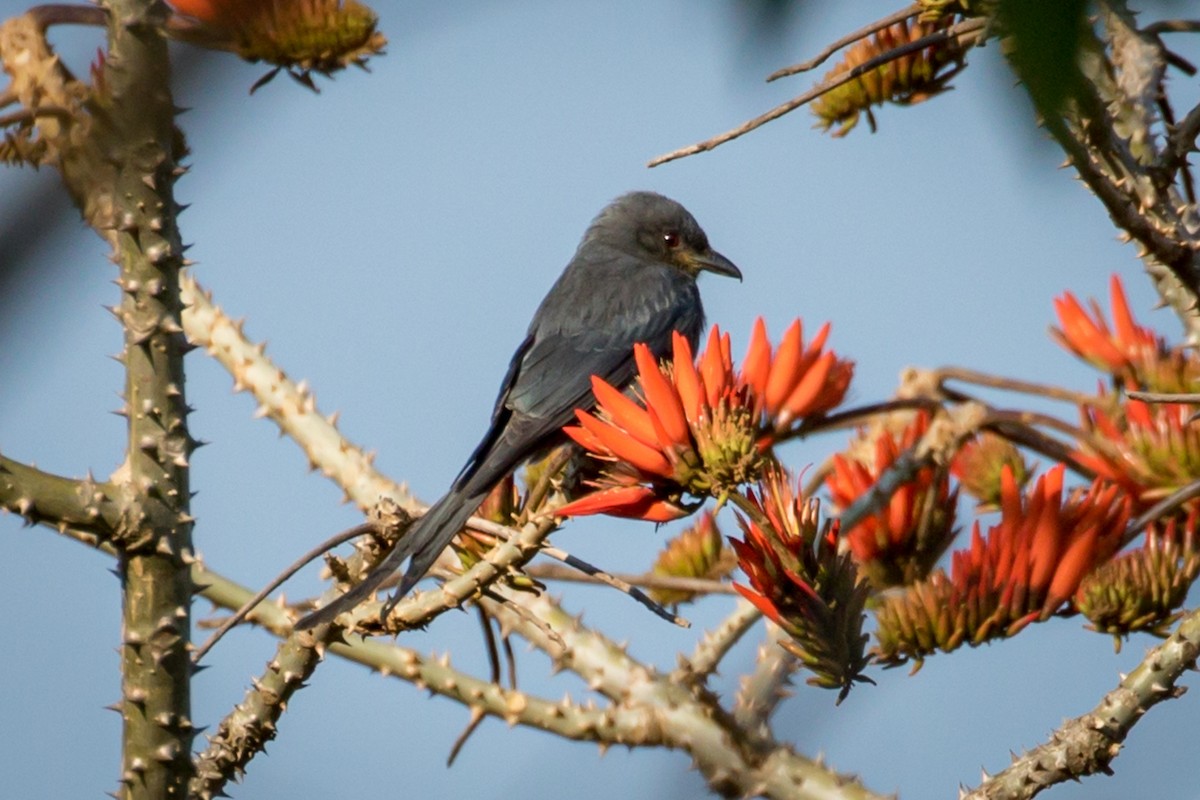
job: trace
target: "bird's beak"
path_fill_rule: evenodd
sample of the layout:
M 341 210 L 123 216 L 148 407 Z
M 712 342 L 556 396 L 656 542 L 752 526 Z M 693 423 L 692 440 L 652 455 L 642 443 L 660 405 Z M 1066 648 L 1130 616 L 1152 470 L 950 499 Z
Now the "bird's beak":
M 703 253 L 698 253 L 693 256 L 692 262 L 698 271 L 708 271 L 717 274 L 735 278 L 742 282 L 743 276 L 737 266 L 727 258 L 714 250 L 710 249 Z

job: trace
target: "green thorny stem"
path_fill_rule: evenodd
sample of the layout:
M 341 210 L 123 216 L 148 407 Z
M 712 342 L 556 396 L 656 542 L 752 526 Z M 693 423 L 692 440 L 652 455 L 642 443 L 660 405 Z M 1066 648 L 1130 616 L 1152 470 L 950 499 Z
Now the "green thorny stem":
M 179 283 L 183 247 L 176 223 L 178 210 L 171 188 L 177 173 L 167 42 L 162 33 L 167 8 L 152 0 L 109 0 L 108 48 L 102 93 L 96 94 L 96 126 L 93 131 L 114 166 L 112 241 L 122 297 L 115 313 L 124 328 L 125 410 L 128 421 L 127 459 L 118 473 L 125 505 L 117 537 L 123 593 L 122 666 L 122 767 L 118 796 L 125 798 L 184 797 L 193 768 L 191 758 L 193 731 L 190 707 L 190 604 L 193 588 L 190 576 L 192 519 L 189 514 L 188 458 L 196 444 L 187 431 L 183 360 L 187 345 L 182 334 Z

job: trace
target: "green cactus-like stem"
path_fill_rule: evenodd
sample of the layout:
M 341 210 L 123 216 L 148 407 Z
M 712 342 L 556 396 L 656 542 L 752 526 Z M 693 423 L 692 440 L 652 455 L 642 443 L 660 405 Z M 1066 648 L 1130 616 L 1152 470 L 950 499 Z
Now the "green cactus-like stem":
M 90 477 L 80 480 L 66 478 L 48 473 L 0 455 L 0 507 L 22 516 L 30 523 L 40 523 L 63 530 L 69 527 L 92 536 L 96 543 L 110 539 L 120 519 L 120 506 L 116 496 L 116 487 L 110 483 L 98 483 Z
M 119 796 L 126 798 L 185 797 L 192 772 L 191 754 L 194 732 L 190 717 L 190 604 L 193 588 L 190 576 L 192 519 L 189 514 L 188 458 L 195 445 L 187 431 L 182 358 L 187 349 L 180 324 L 179 277 L 182 250 L 172 189 L 176 172 L 167 44 L 162 32 L 167 7 L 152 0 L 109 0 L 108 49 L 104 79 L 107 93 L 97 98 L 104 122 L 95 133 L 116 170 L 111 239 L 120 273 L 121 303 L 114 311 L 125 332 L 122 360 L 126 369 L 127 459 L 122 471 L 126 501 L 117 539 L 124 596 L 121 656 L 123 743 Z

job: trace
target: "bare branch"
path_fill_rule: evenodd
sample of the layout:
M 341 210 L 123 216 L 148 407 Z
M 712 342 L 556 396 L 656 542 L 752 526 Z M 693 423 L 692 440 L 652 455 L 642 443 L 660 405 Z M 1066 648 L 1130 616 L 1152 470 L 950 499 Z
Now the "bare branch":
M 309 551 L 294 562 L 242 605 L 211 634 L 208 640 L 193 653 L 192 660 L 193 664 L 198 664 L 223 636 L 236 625 L 245 620 L 254 608 L 302 568 L 331 549 L 337 546 L 374 530 L 375 526 L 370 523 L 365 523 L 339 533 Z
M 633 586 L 644 588 L 692 592 L 700 594 L 714 594 L 733 595 L 737 594 L 730 584 L 720 581 L 702 578 L 662 575 L 651 573 L 609 573 L 614 577 Z M 552 564 L 532 564 L 525 568 L 525 573 L 534 578 L 567 582 L 598 583 L 599 579 L 572 569 Z
M 754 671 L 742 678 L 736 697 L 733 714 L 738 724 L 760 736 L 770 735 L 769 719 L 780 703 L 790 695 L 790 678 L 801 665 L 801 661 L 778 644 L 787 636 L 776 624 L 767 622 L 767 636 L 758 649 Z
M 1136 669 L 1127 676 L 1089 713 L 1069 721 L 1054 732 L 1049 741 L 1015 759 L 1011 766 L 988 779 L 975 790 L 962 795 L 963 800 L 1026 800 L 1055 784 L 1100 772 L 1107 773 L 1129 732 L 1148 710 L 1163 700 L 1179 697 L 1186 689 L 1176 684 L 1183 672 L 1194 668 L 1200 649 L 1200 611 L 1193 611 L 1183 619 L 1172 636 L 1159 646 L 1151 650 Z
M 1093 405 L 1098 401 L 1095 395 L 1067 390 L 1055 385 L 1044 384 L 995 375 L 957 366 L 946 366 L 933 370 L 933 379 L 940 385 L 947 381 L 954 380 L 981 386 L 1054 399 L 1078 405 Z
M 628 595 L 659 617 L 680 627 L 687 628 L 692 625 L 689 621 L 668 611 L 636 587 L 618 577 L 611 574 L 556 547 L 543 547 L 542 552 L 593 578 L 598 582 L 616 589 Z
M 914 4 L 884 17 L 838 39 L 824 48 L 815 56 L 810 59 L 789 67 L 782 68 L 768 76 L 767 81 L 771 82 L 780 78 L 808 71 L 822 64 L 832 55 L 845 47 L 869 36 L 893 24 L 919 15 L 923 10 L 921 4 Z
M 279 643 L 275 656 L 268 664 L 265 672 L 256 679 L 240 704 L 220 722 L 206 749 L 195 757 L 195 774 L 189 785 L 189 796 L 206 800 L 226 796 L 224 789 L 230 780 L 240 779 L 249 763 L 276 735 L 277 724 L 293 694 L 304 685 L 322 659 L 325 644 L 334 633 L 332 625 L 328 624 L 313 629 L 294 633 Z
M 412 514 L 420 509 L 405 488 L 382 476 L 372 465 L 373 457 L 345 438 L 336 427 L 337 414 L 324 417 L 318 412 L 314 395 L 304 382 L 295 383 L 265 355 L 265 344 L 253 344 L 245 336 L 242 323 L 229 319 L 190 274 L 184 273 L 181 280 L 181 296 L 186 307 L 183 314 L 184 332 L 192 343 L 203 348 L 229 371 L 234 380 L 234 390 L 250 392 L 259 405 L 256 415 L 270 417 L 287 436 L 297 443 L 309 458 L 310 465 L 345 490 L 346 497 L 365 511 L 374 507 L 382 496 L 390 498 Z
M 986 19 L 970 19 L 888 51 L 826 81 L 804 93 L 735 128 L 706 140 L 654 158 L 646 165 L 652 168 L 668 162 L 707 151 L 735 139 L 787 114 L 838 87 L 857 79 L 863 75 L 885 64 L 926 48 L 953 41 L 967 47 L 982 37 L 986 24 Z
M 43 524 L 65 533 L 69 528 L 76 533 L 85 532 L 99 541 L 112 540 L 120 524 L 121 504 L 116 486 L 111 483 L 98 483 L 90 476 L 82 480 L 70 479 L 47 473 L 0 455 L 0 507 L 24 517 L 29 523 Z
M 562 643 L 555 642 L 500 605 L 492 602 L 490 610 L 506 625 L 549 655 L 557 665 L 577 673 L 595 689 L 615 702 L 618 708 L 635 699 L 637 707 L 648 710 L 665 746 L 687 750 L 714 792 L 726 797 L 757 796 L 806 800 L 843 798 L 882 799 L 851 776 L 839 774 L 767 738 L 754 737 L 739 726 L 711 692 L 696 684 L 674 680 L 671 675 L 661 675 L 636 661 L 610 640 L 579 624 L 548 597 L 512 593 L 511 600 L 554 629 Z
M 762 617 L 761 612 L 746 600 L 740 598 L 734 609 L 718 627 L 705 633 L 702 639 L 697 644 L 691 656 L 683 660 L 677 673 L 682 678 L 704 677 L 716 671 L 727 653 Z

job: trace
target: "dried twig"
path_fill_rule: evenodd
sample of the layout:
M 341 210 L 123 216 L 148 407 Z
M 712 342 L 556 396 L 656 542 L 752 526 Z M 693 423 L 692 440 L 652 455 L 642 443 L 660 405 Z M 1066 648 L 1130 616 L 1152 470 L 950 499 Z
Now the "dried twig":
M 711 150 L 720 145 L 733 140 L 787 114 L 838 87 L 857 79 L 863 75 L 885 64 L 929 47 L 952 42 L 963 44 L 982 36 L 987 23 L 985 19 L 969 19 L 943 30 L 918 39 L 873 58 L 752 119 L 730 130 L 711 138 L 652 159 L 647 166 L 652 168 L 671 161 Z
M 716 671 L 722 660 L 729 651 L 762 617 L 761 612 L 746 600 L 740 599 L 730 614 L 715 628 L 706 632 L 689 657 L 681 665 L 681 670 L 686 670 L 686 674 L 680 677 L 705 676 Z
M 192 657 L 193 664 L 198 664 L 203 658 L 227 632 L 245 619 L 250 613 L 256 607 L 280 586 L 306 565 L 330 550 L 359 536 L 372 532 L 377 527 L 372 523 L 364 523 L 338 533 L 310 550 L 286 568 L 240 607 L 215 630 L 204 644 L 197 648 Z
M 934 378 L 940 385 L 946 381 L 953 380 L 991 388 L 1043 397 L 1068 402 L 1079 406 L 1096 404 L 1097 399 L 1095 395 L 1068 390 L 1058 386 L 1010 378 L 961 367 L 949 366 L 939 368 L 933 371 Z
M 1122 538 L 1121 546 L 1127 544 L 1137 537 L 1152 522 L 1173 512 L 1188 502 L 1200 496 L 1200 480 L 1195 480 L 1156 503 L 1129 523 Z
M 768 76 L 766 80 L 770 82 L 780 78 L 808 71 L 820 65 L 836 52 L 893 24 L 919 15 L 922 10 L 921 4 L 913 4 L 890 15 L 875 21 L 855 31 L 844 36 L 825 47 L 813 58 L 788 67 L 782 68 Z
M 558 548 L 552 547 L 543 547 L 541 551 L 555 558 L 604 584 L 616 589 L 630 596 L 661 618 L 683 628 L 689 628 L 691 624 L 687 619 L 671 613 L 640 590 L 627 582 Z
M 732 595 L 737 593 L 729 583 L 708 579 L 691 577 L 660 575 L 652 573 L 608 573 L 613 577 L 633 586 L 655 590 L 685 591 L 700 594 L 709 594 Z M 589 574 L 554 564 L 534 564 L 526 567 L 525 572 L 532 578 L 567 582 L 600 583 L 600 579 Z

